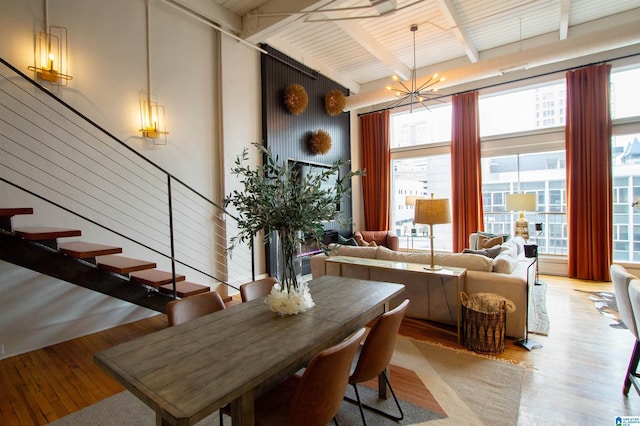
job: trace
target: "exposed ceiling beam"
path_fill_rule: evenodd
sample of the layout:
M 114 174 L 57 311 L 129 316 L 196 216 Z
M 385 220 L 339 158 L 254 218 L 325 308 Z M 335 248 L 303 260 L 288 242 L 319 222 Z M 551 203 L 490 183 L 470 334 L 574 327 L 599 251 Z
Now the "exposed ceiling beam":
M 462 25 L 462 21 L 452 0 L 437 0 L 440 9 L 450 25 L 455 36 L 464 49 L 467 56 L 472 63 L 475 63 L 479 61 L 479 54 L 470 37 Z
M 411 77 L 411 68 L 402 63 L 395 55 L 383 46 L 365 30 L 359 25 L 353 22 L 343 21 L 336 21 L 335 24 L 339 27 L 358 44 L 359 44 L 380 61 L 386 65 L 397 75 L 403 80 L 409 80 Z M 331 13 L 326 13 L 327 17 L 333 18 L 335 14 Z
M 562 40 L 566 39 L 568 35 L 569 17 L 571 2 L 571 0 L 561 0 L 561 10 L 559 30 L 559 39 Z
M 171 0 L 174 2 L 183 6 L 216 23 L 221 27 L 237 34 L 241 33 L 242 27 L 242 18 L 224 7 L 210 0 Z
M 305 12 L 319 8 L 331 3 L 334 0 L 271 0 L 265 4 L 243 16 L 243 23 L 242 38 L 252 43 L 257 43 L 264 42 L 271 37 L 276 36 L 277 32 L 289 24 L 303 17 Z

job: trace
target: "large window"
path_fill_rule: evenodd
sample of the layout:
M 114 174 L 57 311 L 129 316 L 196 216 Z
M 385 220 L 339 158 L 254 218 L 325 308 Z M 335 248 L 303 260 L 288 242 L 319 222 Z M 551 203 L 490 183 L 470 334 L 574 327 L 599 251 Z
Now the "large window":
M 392 160 L 392 210 L 393 230 L 401 237 L 400 244 L 401 248 L 416 249 L 429 249 L 428 225 L 414 224 L 414 209 L 416 197 L 430 197 L 433 193 L 435 198 L 450 198 L 451 190 L 451 160 L 449 154 Z M 452 232 L 450 223 L 445 225 L 436 225 L 437 229 L 433 234 L 438 236 L 434 241 L 434 248 L 447 251 L 452 250 Z
M 479 102 L 480 129 L 481 137 L 486 136 L 520 132 L 544 128 L 561 126 L 565 125 L 566 103 L 566 91 L 564 82 L 555 82 L 537 87 L 480 97 Z
M 613 175 L 613 260 L 623 262 L 640 262 L 640 206 L 632 206 L 640 197 L 640 134 L 632 134 L 612 137 Z
M 546 82 L 501 92 L 480 93 L 479 106 L 482 153 L 482 188 L 485 230 L 497 233 L 512 233 L 517 213 L 506 210 L 506 193 L 536 193 L 537 207 L 536 212 L 524 212 L 530 224 L 531 236 L 539 245 L 540 254 L 567 255 L 566 194 L 566 177 L 564 143 L 564 130 L 566 115 L 566 93 L 563 73 Z M 395 231 L 402 235 L 401 248 L 429 248 L 424 228 L 413 224 L 412 195 L 450 197 L 451 174 L 449 153 L 451 121 L 451 105 L 426 110 L 422 109 L 410 113 L 391 113 L 392 177 L 392 219 Z M 640 105 L 637 101 L 637 83 L 640 79 L 640 67 L 613 70 L 611 76 L 611 106 L 614 135 L 611 142 L 613 159 L 614 262 L 640 262 L 640 206 L 630 206 L 640 198 Z M 451 250 L 451 228 L 447 225 L 437 225 L 434 230 L 436 250 Z M 535 231 L 535 223 L 542 223 L 542 231 Z
M 527 193 L 536 195 L 537 207 L 535 211 L 524 212 L 525 218 L 529 221 L 531 230 L 535 229 L 534 224 L 541 224 L 541 231 L 531 232 L 530 238 L 539 244 L 540 253 L 567 255 L 566 235 L 566 175 L 564 150 L 546 152 L 482 158 L 483 192 L 483 205 L 485 217 L 485 228 L 487 232 L 512 234 L 519 212 L 506 211 L 506 195 L 513 193 Z
M 441 142 L 449 142 L 451 133 L 451 104 L 442 106 L 432 107 L 428 110 L 423 108 L 418 109 L 411 113 L 407 112 L 393 114 L 390 124 L 391 140 L 391 148 L 396 148 L 407 147 L 431 144 Z

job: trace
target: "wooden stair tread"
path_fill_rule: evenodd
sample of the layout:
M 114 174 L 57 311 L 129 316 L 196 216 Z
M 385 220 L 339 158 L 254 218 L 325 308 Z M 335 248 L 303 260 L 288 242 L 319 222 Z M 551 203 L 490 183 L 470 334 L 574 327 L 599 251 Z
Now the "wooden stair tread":
M 9 216 L 22 215 L 33 214 L 34 211 L 33 208 L 0 208 L 0 216 Z
M 151 286 L 157 288 L 165 284 L 173 283 L 173 278 L 171 273 L 155 269 L 147 269 L 149 270 L 144 270 L 132 272 L 130 276 L 131 281 Z M 176 281 L 185 281 L 185 275 L 176 274 Z
M 33 241 L 48 240 L 53 240 L 51 239 L 81 236 L 81 230 L 73 229 L 49 227 L 26 227 L 13 230 L 16 234 L 25 239 Z
M 78 241 L 73 242 L 60 243 L 58 246 L 59 251 L 70 256 L 81 259 L 92 258 L 97 256 L 101 256 L 122 253 L 122 248 L 118 247 L 93 243 Z
M 118 273 L 124 275 L 137 271 L 156 268 L 157 266 L 155 262 L 151 262 L 144 260 L 137 259 L 116 255 L 109 255 L 105 256 L 101 256 L 97 258 L 97 264 L 98 268 L 112 272 Z
M 176 283 L 176 289 L 177 297 L 183 298 L 210 291 L 210 287 L 186 281 L 180 281 Z M 173 284 L 171 283 L 169 284 L 164 284 L 159 287 L 159 291 L 166 294 L 173 294 Z

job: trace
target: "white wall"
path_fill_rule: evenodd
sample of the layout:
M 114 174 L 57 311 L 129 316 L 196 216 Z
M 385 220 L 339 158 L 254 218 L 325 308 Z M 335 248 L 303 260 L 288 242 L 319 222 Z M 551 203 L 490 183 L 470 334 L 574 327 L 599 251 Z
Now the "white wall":
M 150 68 L 152 92 L 167 109 L 168 144 L 160 149 L 151 149 L 140 136 L 138 93 L 147 86 L 146 51 L 145 0 L 111 0 L 102 2 L 81 0 L 53 0 L 48 2 L 49 24 L 68 27 L 69 73 L 75 78 L 58 94 L 62 99 L 151 160 L 204 195 L 218 201 L 232 187 L 233 181 L 227 171 L 241 149 L 260 139 L 260 87 L 259 52 L 220 35 L 215 30 L 158 0 L 150 0 Z M 156 314 L 151 311 L 0 261 L 0 287 L 4 295 L 0 300 L 0 344 L 4 345 L 3 358 Z M 44 28 L 44 0 L 0 0 L 0 57 L 27 74 L 34 57 L 35 34 Z M 15 218 L 19 226 L 37 225 L 70 226 L 68 216 L 39 202 L 35 202 L 17 191 L 0 185 L 0 207 L 33 206 L 39 214 L 30 218 Z M 99 236 L 101 232 L 89 226 L 82 233 Z

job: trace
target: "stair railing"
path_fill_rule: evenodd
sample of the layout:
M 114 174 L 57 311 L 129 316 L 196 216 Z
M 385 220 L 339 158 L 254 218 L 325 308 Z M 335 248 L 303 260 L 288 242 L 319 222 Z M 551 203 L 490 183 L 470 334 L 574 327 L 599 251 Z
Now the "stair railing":
M 60 99 L 56 97 L 0 57 L 0 180 L 9 187 L 6 191 L 19 190 L 86 221 L 105 231 L 116 244 L 125 240 L 124 253 L 151 253 L 162 256 L 164 263 L 158 262 L 159 267 L 170 267 L 173 274 L 174 298 L 176 270 L 190 271 L 189 280 L 212 286 L 221 283 L 236 289 L 241 283 L 255 279 L 253 247 L 236 247 L 231 255 L 227 255 L 228 235 L 235 235 L 238 231 L 236 218 L 223 208 L 156 164 Z

